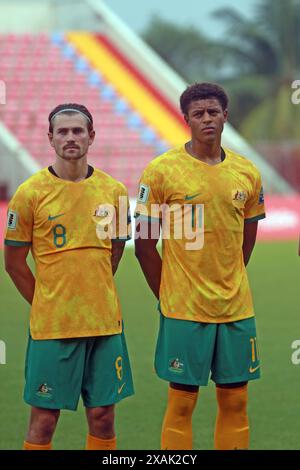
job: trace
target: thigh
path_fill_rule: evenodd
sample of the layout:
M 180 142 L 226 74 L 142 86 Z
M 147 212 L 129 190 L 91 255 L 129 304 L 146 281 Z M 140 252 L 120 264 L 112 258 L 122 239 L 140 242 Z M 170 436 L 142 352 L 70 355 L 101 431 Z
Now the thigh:
M 216 342 L 216 346 L 212 366 L 212 380 L 218 384 L 231 384 L 244 382 L 260 378 L 260 365 L 257 346 L 256 328 L 255 323 L 255 317 L 251 318 L 235 322 L 225 323 L 218 325 L 218 329 Z
M 24 398 L 25 402 L 35 407 L 54 409 L 65 409 L 76 410 L 80 394 L 84 366 L 85 348 L 86 339 L 76 339 L 34 340 L 29 336 L 26 356 L 25 371 L 25 383 Z
M 131 370 L 126 343 L 125 335 L 124 331 L 120 334 L 90 338 L 90 343 L 86 357 L 84 377 L 82 388 L 82 396 L 85 407 L 100 407 L 114 404 L 127 397 L 133 395 L 134 391 Z
M 160 321 L 160 326 L 157 343 L 155 357 L 155 368 L 156 372 L 159 377 L 172 383 L 198 386 L 203 385 L 207 385 L 213 354 L 216 335 L 216 325 L 183 320 L 174 319 L 165 317 L 161 314 Z

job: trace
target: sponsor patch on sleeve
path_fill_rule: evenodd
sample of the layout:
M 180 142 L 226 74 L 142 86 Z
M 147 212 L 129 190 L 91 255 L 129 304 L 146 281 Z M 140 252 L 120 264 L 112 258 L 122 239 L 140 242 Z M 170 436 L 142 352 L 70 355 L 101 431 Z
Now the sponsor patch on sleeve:
M 259 199 L 258 204 L 263 204 L 264 202 L 264 191 L 262 186 L 259 194 Z
M 148 199 L 149 195 L 150 189 L 147 185 L 143 184 L 141 184 L 139 190 L 138 202 L 146 203 Z
M 18 218 L 18 216 L 17 212 L 10 210 L 8 210 L 7 221 L 7 229 L 10 230 L 16 230 Z

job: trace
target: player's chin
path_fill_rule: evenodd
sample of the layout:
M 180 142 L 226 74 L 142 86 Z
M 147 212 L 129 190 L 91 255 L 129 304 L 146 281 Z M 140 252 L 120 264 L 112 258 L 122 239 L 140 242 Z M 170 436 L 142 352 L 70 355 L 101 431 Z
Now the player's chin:
M 203 135 L 201 137 L 201 141 L 202 139 L 203 143 L 213 143 L 216 139 L 216 134 L 213 132 L 205 135 Z
M 65 160 L 70 161 L 74 161 L 82 159 L 85 155 L 85 154 L 80 153 L 80 154 L 78 153 L 76 154 L 63 154 L 62 158 Z

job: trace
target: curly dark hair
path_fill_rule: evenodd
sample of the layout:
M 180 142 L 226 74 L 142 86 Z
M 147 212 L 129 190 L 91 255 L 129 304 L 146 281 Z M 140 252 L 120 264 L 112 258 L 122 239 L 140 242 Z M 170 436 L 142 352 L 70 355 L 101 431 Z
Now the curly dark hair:
M 58 113 L 62 112 L 65 114 L 72 114 L 72 110 L 74 110 L 74 114 L 77 111 L 81 113 L 86 116 L 87 120 L 88 127 L 88 131 L 91 132 L 93 129 L 93 118 L 91 114 L 85 106 L 80 104 L 74 103 L 67 103 L 63 104 L 60 104 L 53 109 L 50 113 L 48 117 L 49 125 L 49 132 L 52 133 L 53 131 L 53 117 Z
M 196 83 L 187 87 L 185 91 L 181 94 L 180 99 L 180 107 L 183 114 L 187 114 L 190 103 L 197 100 L 214 98 L 217 99 L 222 107 L 223 111 L 228 108 L 228 97 L 226 93 L 220 85 L 212 83 L 204 82 L 202 83 Z

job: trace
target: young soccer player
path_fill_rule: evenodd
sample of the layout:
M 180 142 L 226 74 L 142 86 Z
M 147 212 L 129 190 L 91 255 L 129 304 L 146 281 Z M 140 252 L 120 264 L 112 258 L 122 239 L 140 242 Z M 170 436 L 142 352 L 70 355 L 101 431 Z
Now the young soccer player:
M 89 429 L 85 449 L 115 449 L 114 410 L 115 404 L 124 398 L 133 394 L 133 388 L 119 302 L 113 278 L 124 250 L 125 242 L 129 237 L 130 223 L 128 219 L 128 198 L 125 186 L 98 169 L 91 167 L 87 162 L 88 149 L 95 139 L 92 114 L 81 104 L 63 104 L 56 107 L 49 115 L 49 141 L 55 152 L 54 164 L 36 173 L 20 186 L 9 204 L 7 227 L 5 242 L 5 257 L 6 269 L 22 296 L 31 304 L 30 327 L 25 371 L 26 375 L 24 399 L 32 407 L 29 428 L 23 448 L 29 450 L 51 450 L 51 442 L 61 409 L 76 410 L 80 394 L 83 398 Z M 26 261 L 30 249 L 35 262 L 36 272 L 34 276 Z M 119 217 L 121 211 L 125 212 L 125 217 Z
M 264 202 L 260 174 L 252 162 L 221 145 L 221 136 L 228 112 L 228 98 L 224 90 L 218 85 L 209 83 L 196 83 L 185 90 L 180 98 L 181 109 L 191 133 L 191 140 L 181 147 L 170 150 L 151 161 L 144 171 L 141 179 L 136 211 L 137 222 L 136 243 L 136 254 L 148 283 L 159 302 L 160 316 L 160 325 L 155 358 L 155 368 L 159 377 L 169 382 L 168 402 L 162 428 L 161 449 L 192 449 L 192 416 L 198 397 L 199 386 L 207 385 L 209 374 L 215 383 L 218 408 L 215 430 L 215 449 L 247 449 L 249 445 L 249 426 L 247 412 L 248 381 L 259 378 L 260 373 L 253 305 L 246 270 L 255 243 L 258 220 L 264 218 Z M 163 249 L 161 258 L 156 248 L 158 237 L 158 226 L 162 226 Z

